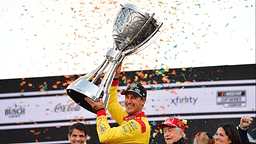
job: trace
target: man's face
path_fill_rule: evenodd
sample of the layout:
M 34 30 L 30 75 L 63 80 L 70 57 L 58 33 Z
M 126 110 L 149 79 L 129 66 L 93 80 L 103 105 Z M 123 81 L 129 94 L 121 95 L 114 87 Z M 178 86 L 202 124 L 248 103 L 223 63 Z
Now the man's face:
M 73 131 L 71 135 L 68 135 L 69 140 L 71 143 L 72 144 L 84 144 L 86 140 L 86 136 L 84 132 L 80 130 L 76 129 L 73 129 Z
M 183 135 L 183 131 L 178 131 L 176 128 L 176 127 L 163 126 L 165 127 L 163 128 L 165 141 L 167 144 L 173 144 L 173 143 L 178 141 L 182 136 Z
M 132 115 L 141 113 L 143 108 L 144 103 L 145 105 L 146 98 L 141 99 L 141 98 L 136 96 L 131 93 L 127 92 L 127 94 L 125 96 L 125 103 L 126 113 L 127 111 L 128 115 Z

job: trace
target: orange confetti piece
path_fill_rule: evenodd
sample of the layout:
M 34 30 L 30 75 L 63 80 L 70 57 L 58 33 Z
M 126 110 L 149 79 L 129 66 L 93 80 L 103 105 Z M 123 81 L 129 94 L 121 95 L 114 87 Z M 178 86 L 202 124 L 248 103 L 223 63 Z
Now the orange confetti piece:
M 70 123 L 73 123 L 73 120 L 70 120 Z
M 40 132 L 34 133 L 34 135 L 38 135 L 42 132 L 38 131 Z
M 138 72 L 138 76 L 143 77 L 144 77 L 144 73 L 142 72 Z
M 34 124 L 37 124 L 35 121 Z
M 61 128 L 61 126 L 56 126 L 56 128 Z
M 124 76 L 123 75 L 122 80 L 125 80 L 126 78 L 126 76 Z
M 54 84 L 52 87 L 56 89 L 57 89 L 57 84 Z
M 31 134 L 32 133 L 36 132 L 34 130 L 30 130 Z
M 34 85 L 30 83 L 29 82 L 28 86 L 31 87 Z
M 164 106 L 160 106 L 163 110 L 164 110 Z
M 172 73 L 174 75 L 176 75 L 176 71 L 174 69 Z
M 23 82 L 19 84 L 22 86 L 27 82 L 23 81 L 21 81 Z

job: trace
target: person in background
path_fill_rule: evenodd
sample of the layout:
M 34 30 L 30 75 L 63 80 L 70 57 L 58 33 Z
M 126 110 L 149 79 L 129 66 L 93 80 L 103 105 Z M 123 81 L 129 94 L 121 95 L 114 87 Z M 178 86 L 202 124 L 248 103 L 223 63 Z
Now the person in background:
M 215 144 L 215 138 L 213 136 L 206 132 L 200 132 L 196 134 L 195 137 L 193 144 Z
M 236 127 L 237 129 L 237 131 L 232 124 L 226 124 L 219 127 L 217 132 L 216 135 L 217 142 L 216 143 L 229 144 L 237 143 L 246 144 L 254 144 L 250 142 L 249 141 L 247 134 L 247 131 L 250 125 L 252 124 L 253 120 L 251 117 L 247 116 L 243 116 L 240 120 L 240 124 Z M 215 142 L 213 141 L 216 141 L 214 137 L 213 137 L 208 133 L 204 132 L 200 132 L 195 135 L 194 144 L 214 144 Z M 238 133 L 237 132 L 238 129 Z
M 251 117 L 247 116 L 243 116 L 240 120 L 240 123 L 237 127 L 241 140 L 242 144 L 253 144 L 250 142 L 249 141 L 247 134 L 247 131 L 250 125 L 252 124 L 253 120 Z
M 221 124 L 218 128 L 216 134 L 216 143 L 219 144 L 241 144 L 241 141 L 240 136 L 235 126 L 231 124 Z
M 81 123 L 76 123 L 74 124 L 69 127 L 69 131 L 68 138 L 71 143 L 72 144 L 86 144 L 87 134 L 87 128 L 85 124 Z
M 177 118 L 173 117 L 170 117 L 166 119 L 164 123 L 162 123 L 158 124 L 158 128 L 159 128 L 163 129 L 165 142 L 168 144 L 186 144 L 185 139 L 185 132 L 184 134 L 185 128 L 183 122 Z

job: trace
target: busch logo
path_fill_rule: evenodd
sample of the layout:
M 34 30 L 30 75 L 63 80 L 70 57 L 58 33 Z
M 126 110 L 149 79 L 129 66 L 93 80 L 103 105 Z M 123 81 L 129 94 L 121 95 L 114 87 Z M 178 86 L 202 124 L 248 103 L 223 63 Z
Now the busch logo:
M 66 112 L 79 111 L 80 110 L 80 106 L 74 103 L 69 104 L 65 105 L 63 105 L 60 103 L 58 103 L 55 107 L 54 111 L 58 113 L 59 112 Z
M 16 104 L 14 104 L 14 105 L 5 109 L 5 114 L 7 117 L 8 115 L 10 119 L 11 118 L 20 117 L 20 116 L 25 114 L 25 108 L 23 108 L 23 107 Z

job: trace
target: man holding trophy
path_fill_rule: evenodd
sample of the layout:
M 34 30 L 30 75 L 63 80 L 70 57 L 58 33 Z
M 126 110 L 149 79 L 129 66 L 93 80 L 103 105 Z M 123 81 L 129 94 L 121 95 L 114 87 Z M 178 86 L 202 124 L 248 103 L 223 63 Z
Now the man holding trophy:
M 112 83 L 110 90 L 110 97 L 108 105 L 108 110 L 112 116 L 117 122 L 121 126 L 111 128 L 108 124 L 106 114 L 105 107 L 101 99 L 97 102 L 95 102 L 89 98 L 84 98 L 97 112 L 97 121 L 96 119 L 97 127 L 97 132 L 101 143 L 135 143 L 148 144 L 150 137 L 150 126 L 144 112 L 142 112 L 144 105 L 146 101 L 146 97 L 147 93 L 145 88 L 142 85 L 133 83 L 128 86 L 126 90 L 125 90 L 120 93 L 125 95 L 125 105 L 126 111 L 118 102 L 117 95 L 118 79 L 121 69 L 121 65 L 119 65 L 116 71 L 115 78 Z
M 100 142 L 105 143 L 148 143 L 150 138 L 150 127 L 147 118 L 142 110 L 146 100 L 146 89 L 140 84 L 133 83 L 128 86 L 126 90 L 120 94 L 125 95 L 125 106 L 126 110 L 118 103 L 117 96 L 118 79 L 121 69 L 121 64 L 125 57 L 138 52 L 144 49 L 148 46 L 160 35 L 159 30 L 163 23 L 161 22 L 157 22 L 153 17 L 155 13 L 149 14 L 137 6 L 130 4 L 124 4 L 118 12 L 115 18 L 113 26 L 113 35 L 114 43 L 113 47 L 108 50 L 105 60 L 93 71 L 77 79 L 67 87 L 67 93 L 74 101 L 84 108 L 93 113 L 97 113 L 97 131 L 99 136 Z M 106 114 L 106 108 L 118 123 L 120 126 L 112 128 L 108 125 Z M 103 77 L 99 85 L 97 84 L 99 77 Z M 107 66 L 109 69 L 104 73 Z

